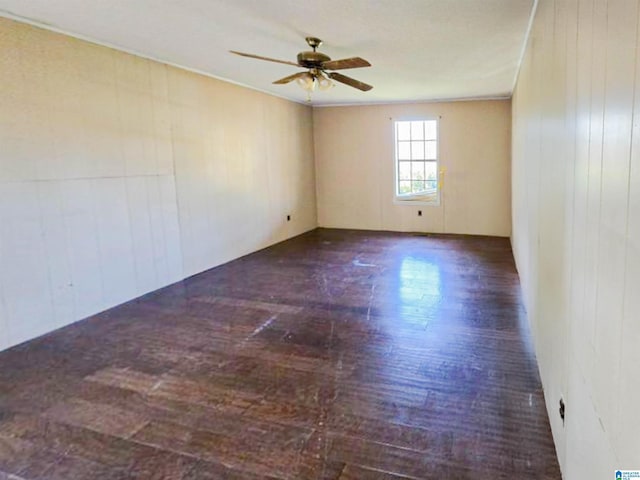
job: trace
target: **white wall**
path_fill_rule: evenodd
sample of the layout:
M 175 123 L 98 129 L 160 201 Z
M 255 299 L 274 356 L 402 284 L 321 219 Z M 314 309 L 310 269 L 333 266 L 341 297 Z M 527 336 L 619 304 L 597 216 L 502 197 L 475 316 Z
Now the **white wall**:
M 0 277 L 0 349 L 11 346 L 242 255 L 316 227 L 311 114 L 310 108 L 68 37 L 0 18 Z
M 314 108 L 314 127 L 318 204 L 318 221 L 321 226 L 329 227 L 401 231 L 436 232 L 509 236 L 511 232 L 510 203 L 510 159 L 511 105 L 509 100 L 453 102 Z M 440 206 L 411 206 L 394 204 L 394 121 L 408 117 L 440 117 L 440 166 L 446 169 Z M 419 209 L 423 212 L 423 216 L 416 215 Z
M 640 395 L 640 193 L 640 81 L 638 55 L 639 8 L 637 0 L 540 0 L 513 101 L 513 246 L 535 342 L 554 438 L 565 479 L 613 478 L 614 469 L 640 469 L 640 417 L 638 406 Z M 560 395 L 564 397 L 568 409 L 564 427 L 557 412 Z
M 173 143 L 185 272 L 188 276 L 316 227 L 315 180 L 313 157 L 313 138 L 311 108 L 172 68 L 168 70 L 173 124 Z M 291 214 L 291 222 L 286 221 L 287 214 Z

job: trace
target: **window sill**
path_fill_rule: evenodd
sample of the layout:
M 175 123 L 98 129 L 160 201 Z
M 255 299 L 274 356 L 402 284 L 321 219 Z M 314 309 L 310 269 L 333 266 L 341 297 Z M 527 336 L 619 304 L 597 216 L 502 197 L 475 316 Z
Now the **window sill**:
M 395 205 L 414 206 L 433 206 L 435 207 L 440 206 L 440 202 L 439 198 L 432 200 L 418 198 L 412 199 L 414 198 L 409 198 L 395 197 L 393 202 Z

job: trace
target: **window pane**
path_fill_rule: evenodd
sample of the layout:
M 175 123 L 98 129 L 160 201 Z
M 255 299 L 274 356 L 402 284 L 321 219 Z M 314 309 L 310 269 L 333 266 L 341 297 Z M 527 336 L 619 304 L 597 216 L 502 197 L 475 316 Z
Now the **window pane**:
M 399 179 L 402 180 L 410 180 L 411 178 L 411 162 L 399 162 Z
M 411 193 L 411 182 L 409 181 L 400 181 L 399 184 L 399 189 L 398 193 L 401 194 L 406 194 Z
M 425 190 L 425 183 L 424 181 L 412 180 L 411 184 L 412 188 L 412 193 L 417 193 L 421 192 Z
M 422 141 L 412 141 L 411 144 L 411 159 L 416 160 L 423 160 L 425 157 L 425 143 Z
M 398 159 L 401 160 L 407 160 L 411 159 L 410 144 L 410 142 L 398 142 Z
M 411 162 L 411 179 L 414 180 L 423 180 L 425 179 L 424 174 L 425 176 L 424 162 Z
M 411 122 L 411 139 L 414 140 L 423 140 L 424 138 L 424 122 L 422 121 L 415 121 Z
M 437 121 L 433 120 L 429 121 L 425 121 L 424 123 L 425 133 L 425 140 L 436 140 L 437 138 Z
M 437 157 L 436 146 L 436 142 L 434 141 L 429 141 L 425 142 L 425 154 L 424 158 L 427 159 L 436 159 Z
M 438 132 L 438 120 L 427 120 L 425 121 L 403 121 L 395 122 L 396 143 L 397 195 L 409 198 L 415 196 L 420 199 L 438 200 L 438 164 L 437 160 L 438 152 L 437 136 Z
M 411 122 L 396 122 L 397 134 L 397 140 L 410 140 L 410 126 Z
M 437 180 L 437 166 L 436 162 L 424 162 L 426 163 L 425 174 L 425 179 L 430 180 Z

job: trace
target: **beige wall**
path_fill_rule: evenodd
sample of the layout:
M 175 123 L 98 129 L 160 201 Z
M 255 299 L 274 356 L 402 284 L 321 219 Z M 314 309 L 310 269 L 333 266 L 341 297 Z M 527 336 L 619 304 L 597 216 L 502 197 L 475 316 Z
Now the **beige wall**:
M 640 469 L 640 347 L 640 87 L 638 37 L 638 1 L 540 0 L 513 101 L 513 245 L 534 336 L 550 419 L 565 479 L 613 478 L 614 469 Z M 565 427 L 557 414 L 559 397 L 564 396 L 567 410 Z
M 0 18 L 0 349 L 13 345 L 316 226 L 311 108 L 300 105 L 68 37 Z
M 319 225 L 326 227 L 400 231 L 437 232 L 510 236 L 510 155 L 511 105 L 510 100 L 313 108 Z M 394 119 L 440 116 L 440 166 L 446 168 L 441 206 L 398 205 L 394 203 Z M 420 218 L 417 214 L 418 209 L 424 213 Z
M 309 107 L 173 68 L 168 68 L 168 81 L 171 109 L 173 149 L 185 276 L 191 275 L 316 227 L 315 178 L 313 155 L 312 115 Z M 292 221 L 285 220 L 289 213 Z

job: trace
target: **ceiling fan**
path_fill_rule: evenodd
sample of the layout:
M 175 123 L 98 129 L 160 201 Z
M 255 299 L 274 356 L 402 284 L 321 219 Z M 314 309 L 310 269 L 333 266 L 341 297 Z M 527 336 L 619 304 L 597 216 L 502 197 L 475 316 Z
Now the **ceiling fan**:
M 281 60 L 235 51 L 230 51 L 236 55 L 306 68 L 307 71 L 296 73 L 272 82 L 276 84 L 286 84 L 294 81 L 305 90 L 310 92 L 316 89 L 325 90 L 333 86 L 333 80 L 363 91 L 372 90 L 372 86 L 337 72 L 335 70 L 367 67 L 372 66 L 368 61 L 359 57 L 354 57 L 332 61 L 326 54 L 316 51 L 323 42 L 317 37 L 306 37 L 306 41 L 313 50 L 300 52 L 297 56 L 297 63 L 289 61 Z

